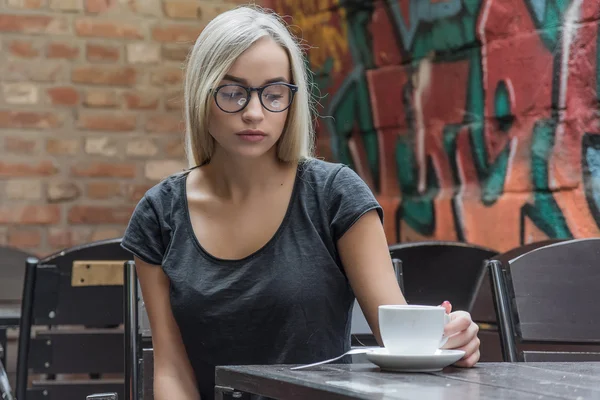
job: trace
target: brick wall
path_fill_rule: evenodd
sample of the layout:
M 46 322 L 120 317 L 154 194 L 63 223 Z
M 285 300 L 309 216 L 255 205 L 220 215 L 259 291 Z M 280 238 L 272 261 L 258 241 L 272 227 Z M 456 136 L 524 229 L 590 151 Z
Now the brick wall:
M 207 21 L 240 1 L 134 0 L 0 0 L 0 243 L 27 249 L 42 255 L 76 244 L 121 235 L 133 208 L 143 193 L 162 177 L 185 167 L 182 141 L 181 95 L 182 65 L 189 48 Z

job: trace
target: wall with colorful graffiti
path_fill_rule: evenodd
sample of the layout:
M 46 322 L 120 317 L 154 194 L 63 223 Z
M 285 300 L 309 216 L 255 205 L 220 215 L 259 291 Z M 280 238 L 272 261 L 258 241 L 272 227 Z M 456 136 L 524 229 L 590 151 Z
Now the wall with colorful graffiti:
M 521 244 L 548 238 L 596 237 L 600 232 L 600 0 L 269 0 L 261 2 L 288 18 L 309 47 L 308 56 L 321 97 L 318 152 L 327 159 L 350 164 L 373 189 L 386 212 L 386 232 L 390 242 L 435 239 L 469 241 L 502 251 Z

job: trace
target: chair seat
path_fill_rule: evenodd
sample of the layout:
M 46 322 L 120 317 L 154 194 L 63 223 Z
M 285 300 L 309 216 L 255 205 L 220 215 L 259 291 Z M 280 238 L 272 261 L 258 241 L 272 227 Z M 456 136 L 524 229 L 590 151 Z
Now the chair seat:
M 91 394 L 98 393 L 117 392 L 119 400 L 124 398 L 124 381 L 121 379 L 107 379 L 105 380 L 82 380 L 60 381 L 32 381 L 32 387 L 27 390 L 27 400 L 54 400 L 77 399 L 84 399 Z

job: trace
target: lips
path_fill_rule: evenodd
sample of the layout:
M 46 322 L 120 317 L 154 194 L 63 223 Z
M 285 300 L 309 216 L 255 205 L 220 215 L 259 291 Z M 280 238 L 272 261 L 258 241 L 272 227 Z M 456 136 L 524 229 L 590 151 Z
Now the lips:
M 259 142 L 263 140 L 267 135 L 263 132 L 259 130 L 243 130 L 245 131 L 238 132 L 236 135 L 241 139 L 248 142 Z
M 243 130 L 245 131 L 238 132 L 237 135 L 240 136 L 261 136 L 263 137 L 267 135 L 262 131 L 260 130 Z

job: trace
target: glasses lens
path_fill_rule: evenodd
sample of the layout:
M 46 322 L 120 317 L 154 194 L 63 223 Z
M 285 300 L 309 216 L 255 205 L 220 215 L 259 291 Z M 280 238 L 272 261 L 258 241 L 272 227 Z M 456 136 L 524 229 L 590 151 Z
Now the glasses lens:
M 292 99 L 292 91 L 288 86 L 280 84 L 274 84 L 266 87 L 262 93 L 262 102 L 265 108 L 270 111 L 275 112 L 279 112 L 284 110 L 290 106 Z
M 218 106 L 222 109 L 227 112 L 236 112 L 241 110 L 245 105 L 248 99 L 247 92 L 244 87 L 236 85 L 228 85 L 222 87 L 219 89 L 215 98 Z

